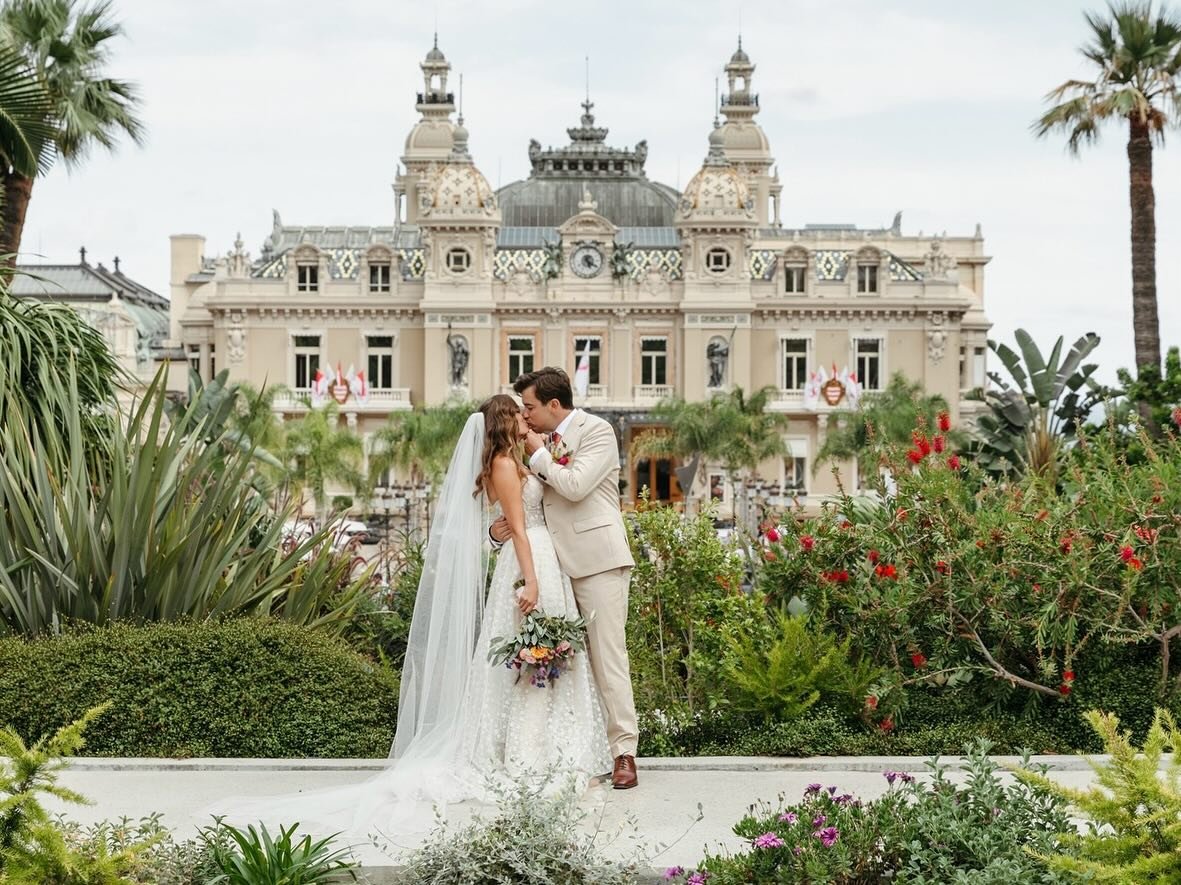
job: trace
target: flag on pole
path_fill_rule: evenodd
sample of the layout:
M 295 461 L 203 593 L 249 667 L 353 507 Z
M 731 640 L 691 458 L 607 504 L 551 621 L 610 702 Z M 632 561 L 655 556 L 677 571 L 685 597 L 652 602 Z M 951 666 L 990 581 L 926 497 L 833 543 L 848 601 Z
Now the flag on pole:
M 322 369 L 317 367 L 311 383 L 310 393 L 313 406 L 320 406 L 324 401 L 328 392 L 328 380 L 326 375 Z
M 347 375 L 347 382 L 351 393 L 355 401 L 362 404 L 368 401 L 368 388 L 364 370 L 357 372 L 354 371 L 354 367 L 351 363 Z
M 574 388 L 577 395 L 582 398 L 586 398 L 589 388 L 591 341 L 587 338 L 584 350 L 580 358 L 576 369 L 574 381 Z

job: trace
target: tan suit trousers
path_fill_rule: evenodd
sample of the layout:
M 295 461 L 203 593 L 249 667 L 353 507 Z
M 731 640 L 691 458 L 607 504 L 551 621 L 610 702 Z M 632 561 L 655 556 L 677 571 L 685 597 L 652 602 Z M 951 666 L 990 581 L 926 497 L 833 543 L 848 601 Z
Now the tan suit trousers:
M 588 619 L 587 636 L 587 650 L 593 675 L 597 684 L 605 715 L 608 739 L 612 756 L 635 755 L 638 743 L 638 724 L 634 701 L 626 637 L 630 568 L 622 567 L 572 580 L 573 591 L 580 613 Z

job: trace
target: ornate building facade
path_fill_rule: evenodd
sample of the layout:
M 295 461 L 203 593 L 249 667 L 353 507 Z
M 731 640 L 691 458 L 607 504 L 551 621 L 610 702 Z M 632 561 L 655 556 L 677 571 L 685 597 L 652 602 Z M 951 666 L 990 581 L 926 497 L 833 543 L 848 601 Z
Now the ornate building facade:
M 661 500 L 681 497 L 673 464 L 630 457 L 629 441 L 651 425 L 650 408 L 672 394 L 695 401 L 736 385 L 750 391 L 770 384 L 777 392 L 772 406 L 789 417 L 788 458 L 762 472 L 782 493 L 812 504 L 836 489 L 828 472 L 811 470 L 830 414 L 859 392 L 883 388 L 896 371 L 946 397 L 959 417 L 972 418 L 965 392 L 984 384 L 987 321 L 983 307 L 985 254 L 982 236 L 904 236 L 899 215 L 891 227 L 785 226 L 781 219 L 781 186 L 767 137 L 756 120 L 761 109 L 752 83 L 755 67 L 740 45 L 724 68 L 728 89 L 705 144 L 701 167 L 682 192 L 646 177 L 647 143 L 612 148 L 589 100 L 566 145 L 554 148 L 529 141 L 529 177 L 494 191 L 471 158 L 468 133 L 448 88 L 449 63 L 436 44 L 421 64 L 424 85 L 394 184 L 393 225 L 381 227 L 301 227 L 285 225 L 278 215 L 257 259 L 246 253 L 240 237 L 227 257 L 208 261 L 202 236 L 172 236 L 172 337 L 203 375 L 225 366 L 233 378 L 290 388 L 275 406 L 287 417 L 306 412 L 308 394 L 340 400 L 342 419 L 365 435 L 383 424 L 393 412 L 455 398 L 478 399 L 508 388 L 519 373 L 545 365 L 563 365 L 572 375 L 581 356 L 589 357 L 589 384 L 580 404 L 613 420 L 620 435 L 627 500 L 647 485 Z

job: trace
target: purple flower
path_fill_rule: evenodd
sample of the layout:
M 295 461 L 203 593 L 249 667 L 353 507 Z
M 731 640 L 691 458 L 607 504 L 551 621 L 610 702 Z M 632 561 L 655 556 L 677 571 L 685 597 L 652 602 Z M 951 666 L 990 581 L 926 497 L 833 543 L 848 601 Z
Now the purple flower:
M 835 844 L 839 837 L 839 831 L 834 827 L 828 827 L 813 834 L 817 838 L 818 838 L 825 847 L 831 847 Z
M 898 772 L 892 770 L 888 770 L 883 773 L 883 777 L 887 780 L 888 784 L 893 785 L 898 777 L 899 776 Z
M 840 805 L 844 805 L 848 804 L 853 801 L 854 797 L 850 794 L 842 794 L 841 796 L 835 797 L 834 802 Z
M 686 881 L 686 885 L 705 885 L 711 874 L 707 872 L 695 872 L 690 875 Z
M 828 793 L 829 791 L 830 796 L 835 795 L 837 788 L 836 786 L 829 786 L 827 789 Z
M 797 814 L 793 812 L 787 812 L 780 815 L 779 820 L 786 823 L 795 824 L 798 820 Z
M 785 843 L 778 835 L 773 832 L 766 832 L 755 839 L 753 844 L 756 849 L 767 849 L 783 847 Z
M 819 793 L 821 789 L 821 785 L 816 783 L 808 785 L 805 791 L 805 796 L 811 795 Z
M 674 866 L 666 869 L 662 877 L 667 880 L 678 878 L 684 875 L 685 869 L 681 866 Z
M 812 827 L 817 828 L 823 826 L 826 821 L 826 817 L 823 815 L 817 815 L 812 822 Z
M 908 784 L 914 782 L 914 777 L 907 773 L 890 770 L 886 770 L 883 775 L 890 785 L 894 784 L 896 780 L 900 780 L 904 783 Z
M 803 853 L 803 849 L 800 845 L 793 848 L 793 854 L 797 856 Z

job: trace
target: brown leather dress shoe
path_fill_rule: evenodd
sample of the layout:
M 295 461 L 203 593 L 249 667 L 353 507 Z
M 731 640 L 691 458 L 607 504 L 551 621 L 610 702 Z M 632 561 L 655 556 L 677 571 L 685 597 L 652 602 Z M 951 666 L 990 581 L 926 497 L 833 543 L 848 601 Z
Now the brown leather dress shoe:
M 612 781 L 614 789 L 620 790 L 635 788 L 638 784 L 638 776 L 634 756 L 630 755 L 621 755 L 615 759 Z

